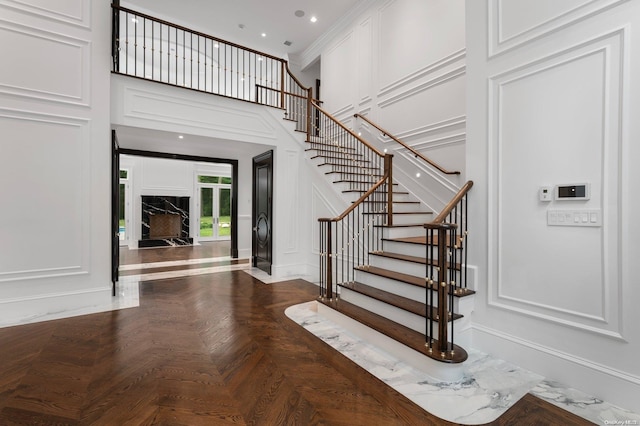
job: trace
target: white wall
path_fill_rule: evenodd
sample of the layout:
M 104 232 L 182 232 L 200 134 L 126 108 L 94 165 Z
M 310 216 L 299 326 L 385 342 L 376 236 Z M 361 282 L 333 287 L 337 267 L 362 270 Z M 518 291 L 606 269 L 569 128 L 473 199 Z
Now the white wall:
M 472 201 L 470 262 L 479 267 L 479 287 L 474 322 L 474 346 L 627 408 L 640 412 L 640 366 L 637 361 L 640 350 L 640 312 L 635 305 L 640 298 L 640 287 L 634 284 L 640 272 L 639 226 L 635 218 L 640 217 L 640 202 L 631 196 L 631 184 L 640 182 L 640 174 L 633 164 L 640 160 L 637 140 L 640 136 L 640 123 L 634 119 L 640 112 L 640 90 L 632 83 L 640 65 L 640 3 L 610 0 L 553 2 L 470 0 L 467 4 L 467 41 L 468 115 L 467 176 L 475 182 Z M 594 209 L 601 211 L 602 226 L 596 227 L 547 226 L 548 210 Z M 591 183 L 591 200 L 542 202 L 537 199 L 540 186 L 583 182 Z
M 0 325 L 9 325 L 24 321 L 36 320 L 44 315 L 97 305 L 110 299 L 110 144 L 109 121 L 110 11 L 108 2 L 26 0 L 18 2 L 2 0 L 0 4 L 0 58 L 0 131 L 3 136 L 0 142 L 0 193 L 3 199 L 0 216 Z
M 321 71 L 323 107 L 349 127 L 363 134 L 366 139 L 394 154 L 395 177 L 422 199 L 436 208 L 442 207 L 464 181 L 465 155 L 465 51 L 464 2 L 460 0 L 379 0 L 357 17 L 352 24 L 327 41 L 321 53 Z M 444 168 L 463 172 L 463 176 L 444 175 L 410 155 L 407 150 L 362 121 L 352 118 L 355 113 L 365 115 L 419 152 L 437 162 Z M 422 178 L 414 177 L 419 170 Z

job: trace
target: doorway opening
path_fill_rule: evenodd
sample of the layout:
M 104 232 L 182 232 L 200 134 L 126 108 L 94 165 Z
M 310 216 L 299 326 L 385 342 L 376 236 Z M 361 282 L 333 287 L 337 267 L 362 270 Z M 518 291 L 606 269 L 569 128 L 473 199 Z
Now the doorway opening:
M 233 263 L 238 257 L 237 219 L 238 215 L 238 160 L 197 156 L 119 148 L 117 154 L 118 158 L 122 157 L 124 164 L 119 166 L 114 177 L 118 182 L 116 199 L 118 206 L 113 210 L 118 226 L 118 246 L 112 260 L 117 268 L 126 275 L 142 268 L 149 268 L 149 264 L 172 263 L 184 263 L 184 270 L 209 262 L 214 258 Z M 185 176 L 180 185 L 170 184 L 170 176 L 162 176 L 164 166 L 174 161 L 182 164 L 182 168 L 196 171 L 196 183 Z M 155 170 L 158 179 L 167 179 L 164 187 L 148 183 L 148 175 Z M 146 249 L 141 242 L 147 237 Z M 159 241 L 167 244 L 152 245 Z

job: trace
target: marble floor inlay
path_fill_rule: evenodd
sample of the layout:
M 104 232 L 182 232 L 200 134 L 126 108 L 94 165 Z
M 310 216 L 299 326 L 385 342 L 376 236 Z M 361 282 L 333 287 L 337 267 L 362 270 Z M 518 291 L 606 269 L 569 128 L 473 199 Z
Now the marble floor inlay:
M 444 382 L 436 380 L 424 373 L 398 360 L 383 350 L 365 342 L 347 330 L 318 314 L 315 301 L 288 307 L 285 312 L 288 317 L 397 391 L 432 414 L 449 421 L 461 424 L 482 424 L 495 420 L 528 392 L 586 419 L 601 424 L 608 422 L 621 421 L 627 424 L 640 424 L 640 416 L 560 385 L 546 380 L 541 376 L 471 348 L 462 381 Z

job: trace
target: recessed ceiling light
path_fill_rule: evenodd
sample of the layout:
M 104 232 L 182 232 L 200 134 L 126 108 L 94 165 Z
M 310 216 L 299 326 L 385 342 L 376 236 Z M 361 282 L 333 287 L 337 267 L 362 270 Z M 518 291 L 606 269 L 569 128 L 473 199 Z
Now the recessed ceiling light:
M 313 15 L 310 19 L 311 22 L 313 23 L 317 22 L 317 18 L 314 16 Z
M 138 19 L 134 18 L 131 19 L 133 23 L 138 23 Z
M 417 179 L 418 178 L 421 176 L 420 172 L 417 172 L 416 175 Z
M 294 13 L 295 16 L 301 18 L 299 17 L 303 17 L 305 14 L 306 13 L 302 10 L 296 10 Z
M 215 43 L 217 44 L 214 44 L 214 46 L 216 49 L 219 48 L 219 44 Z
M 178 138 L 180 139 L 184 139 L 184 136 L 183 135 L 179 135 Z
M 266 33 L 262 33 L 261 35 L 262 37 L 266 37 Z
M 262 57 L 258 57 L 257 61 L 258 60 L 259 61 L 263 61 L 263 58 Z

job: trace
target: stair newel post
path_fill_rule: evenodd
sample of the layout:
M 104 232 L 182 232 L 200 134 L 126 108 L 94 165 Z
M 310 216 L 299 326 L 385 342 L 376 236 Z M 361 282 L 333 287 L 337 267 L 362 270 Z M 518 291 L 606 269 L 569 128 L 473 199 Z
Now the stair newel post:
M 393 191 L 392 168 L 392 162 L 393 154 L 385 154 L 384 159 L 384 173 L 387 178 L 387 198 L 386 202 L 387 206 L 387 225 L 392 227 L 393 223 Z
M 326 297 L 329 301 L 333 299 L 333 276 L 332 253 L 332 222 L 327 220 L 327 249 L 326 253 L 327 271 L 326 270 L 327 284 Z
M 320 296 L 323 300 L 326 292 L 325 271 L 325 244 L 324 222 L 319 220 L 319 257 L 319 281 Z

